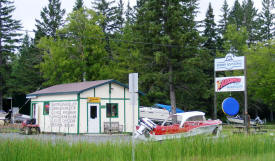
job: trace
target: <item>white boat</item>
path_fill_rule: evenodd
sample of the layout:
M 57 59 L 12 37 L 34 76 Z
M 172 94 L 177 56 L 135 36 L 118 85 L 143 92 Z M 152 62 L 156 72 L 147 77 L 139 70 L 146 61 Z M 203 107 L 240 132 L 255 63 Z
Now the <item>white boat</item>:
M 227 116 L 228 121 L 232 123 L 240 124 L 244 124 L 244 119 L 242 118 L 238 115 L 234 117 L 231 117 Z M 264 124 L 264 122 L 257 116 L 254 120 L 250 120 L 250 124 L 253 125 L 260 124 Z
M 136 139 L 147 140 L 162 140 L 167 139 L 184 137 L 202 134 L 212 134 L 219 135 L 219 134 L 222 129 L 222 122 L 219 120 L 206 120 L 205 117 L 205 112 L 193 111 L 192 112 L 176 113 L 178 114 L 170 115 L 161 125 L 157 125 L 149 119 L 148 118 L 144 118 L 140 119 L 140 126 L 137 126 L 137 131 L 136 129 L 135 137 Z M 172 118 L 174 117 L 178 118 L 176 124 L 172 124 Z

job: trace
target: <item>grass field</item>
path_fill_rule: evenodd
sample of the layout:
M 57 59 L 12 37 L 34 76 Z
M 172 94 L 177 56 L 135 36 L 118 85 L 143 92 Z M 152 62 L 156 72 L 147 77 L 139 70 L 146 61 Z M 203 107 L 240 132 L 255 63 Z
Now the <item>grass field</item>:
M 230 136 L 215 138 L 198 136 L 172 140 L 168 140 L 160 142 L 140 142 L 136 144 L 135 153 L 136 161 L 204 161 L 274 161 L 275 153 L 275 137 L 268 135 L 228 135 Z M 79 161 L 83 160 L 92 161 L 131 161 L 131 144 L 127 143 L 116 143 L 94 144 L 82 142 L 74 144 L 70 144 L 65 142 L 59 142 L 55 143 L 49 142 L 44 142 L 31 139 L 32 140 L 0 140 L 0 161 L 18 161 L 22 160 L 27 161 L 37 161 L 41 160 L 54 161 Z

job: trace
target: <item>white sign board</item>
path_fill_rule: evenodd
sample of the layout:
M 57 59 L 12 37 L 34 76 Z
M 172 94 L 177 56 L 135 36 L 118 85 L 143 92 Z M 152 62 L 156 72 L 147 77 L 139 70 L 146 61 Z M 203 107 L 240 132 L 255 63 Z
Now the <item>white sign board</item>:
M 226 58 L 221 58 L 215 59 L 215 65 L 214 70 L 216 71 L 220 71 L 237 70 L 243 70 L 245 65 L 244 60 L 244 56 L 241 56 L 237 57 L 232 54 L 228 54 L 224 57 Z
M 132 93 L 138 92 L 138 73 L 130 73 L 129 76 L 129 92 Z
M 235 76 L 233 77 L 221 77 L 215 78 L 215 91 L 217 92 L 221 92 L 238 91 L 244 91 L 245 89 L 245 77 L 243 76 Z

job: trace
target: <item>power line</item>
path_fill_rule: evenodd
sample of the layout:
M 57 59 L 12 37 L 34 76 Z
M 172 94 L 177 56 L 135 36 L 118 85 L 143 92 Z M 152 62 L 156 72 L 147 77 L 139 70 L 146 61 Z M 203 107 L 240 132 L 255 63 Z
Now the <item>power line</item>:
M 219 51 L 228 51 L 226 50 L 215 48 L 206 48 L 202 46 L 194 46 L 184 47 L 180 45 L 166 44 L 154 43 L 138 41 L 130 41 L 118 39 L 110 38 L 107 39 L 110 41 L 117 42 L 121 42 L 130 44 L 134 44 L 149 45 L 155 46 L 168 47 L 178 48 L 185 49 L 196 49 L 200 50 L 209 51 L 209 50 L 218 52 Z M 95 35 L 93 36 L 95 37 L 91 36 L 87 38 L 102 40 L 106 40 L 106 37 L 102 37 L 102 35 Z M 57 36 L 69 36 L 69 34 L 57 34 Z M 19 31 L 31 32 L 35 33 L 35 31 L 27 30 L 21 30 Z M 80 36 L 78 36 L 76 37 L 80 38 Z M 82 36 L 81 36 L 82 38 L 86 38 Z

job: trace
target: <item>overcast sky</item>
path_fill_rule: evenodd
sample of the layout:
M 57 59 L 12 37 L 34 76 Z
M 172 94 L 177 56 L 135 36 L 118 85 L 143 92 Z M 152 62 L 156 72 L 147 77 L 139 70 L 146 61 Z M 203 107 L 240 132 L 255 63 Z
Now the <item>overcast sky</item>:
M 14 0 L 14 2 L 16 9 L 14 13 L 14 18 L 18 20 L 21 20 L 21 23 L 24 28 L 24 30 L 28 30 L 32 31 L 35 27 L 35 19 L 40 19 L 40 13 L 43 7 L 47 5 L 48 4 L 48 0 Z M 221 13 L 220 10 L 224 1 L 225 0 L 199 0 L 199 12 L 198 16 L 195 20 L 201 20 L 205 18 L 205 14 L 207 10 L 210 1 L 214 10 L 214 11 L 216 22 L 220 17 L 218 16 L 222 14 Z M 61 0 L 62 5 L 63 6 L 61 7 L 66 9 L 66 14 L 67 14 L 72 11 L 73 5 L 74 7 L 75 0 Z M 254 5 L 257 9 L 261 10 L 261 1 L 263 0 L 254 0 Z M 84 0 L 84 5 L 89 8 L 91 8 L 91 4 L 92 0 Z M 235 0 L 227 0 L 228 3 L 231 8 Z M 135 5 L 136 4 L 136 0 L 130 0 L 131 5 Z M 125 5 L 127 4 L 128 0 L 124 0 Z M 240 2 L 243 0 L 239 0 Z

